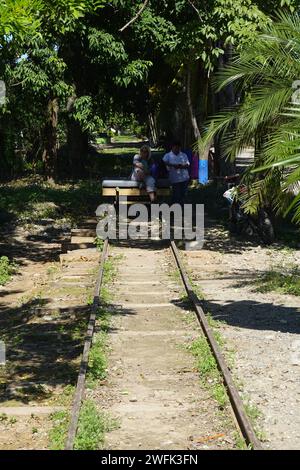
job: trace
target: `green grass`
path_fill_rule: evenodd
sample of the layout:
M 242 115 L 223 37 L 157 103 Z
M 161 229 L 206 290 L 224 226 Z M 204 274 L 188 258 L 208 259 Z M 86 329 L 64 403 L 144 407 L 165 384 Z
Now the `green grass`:
M 215 320 L 210 312 L 206 314 L 206 316 L 210 327 L 214 329 L 218 329 L 225 325 L 225 322 L 219 320 Z
M 244 450 L 249 450 L 244 439 L 240 434 L 241 433 L 237 432 L 235 434 L 234 432 L 235 445 L 237 450 L 241 450 L 246 451 Z
M 108 363 L 106 355 L 107 339 L 107 333 L 101 332 L 96 334 L 94 340 L 93 345 L 90 351 L 89 358 L 89 365 L 87 381 L 90 388 L 93 387 L 94 383 L 103 380 L 107 377 L 107 371 Z
M 117 135 L 112 138 L 112 142 L 115 143 L 129 143 L 139 141 L 143 142 L 141 141 L 143 140 L 139 138 L 135 135 L 131 134 L 132 135 Z
M 70 384 L 67 384 L 63 389 L 56 397 L 55 395 L 54 401 L 55 405 L 60 406 L 70 406 L 72 402 L 75 390 L 75 386 Z
M 105 308 L 112 299 L 110 285 L 116 277 L 117 271 L 117 264 L 121 257 L 112 257 L 107 259 L 104 265 L 103 284 L 101 291 L 101 298 L 103 307 L 98 310 L 97 321 L 97 326 L 98 332 L 95 336 L 90 352 L 89 358 L 88 381 L 88 388 L 94 388 L 98 381 L 104 380 L 107 376 L 108 361 L 106 356 L 107 348 L 107 342 L 108 338 L 107 335 L 110 327 L 111 315 Z
M 4 422 L 8 421 L 8 417 L 6 413 L 1 413 L 0 416 L 0 422 Z
M 246 413 L 249 418 L 253 424 L 254 425 L 255 425 L 257 421 L 262 415 L 262 414 L 256 405 L 251 404 L 249 401 L 245 401 L 244 399 L 244 405 Z
M 80 413 L 77 433 L 74 445 L 74 450 L 98 450 L 103 446 L 106 432 L 110 432 L 117 427 L 117 423 L 107 415 L 98 411 L 95 403 L 91 400 L 86 400 L 82 406 Z M 65 446 L 69 423 L 69 413 L 65 411 L 58 411 L 60 412 L 53 413 L 50 418 L 53 424 L 49 434 L 49 446 L 50 450 L 63 450 Z
M 95 242 L 94 241 L 96 247 L 98 251 L 102 252 L 104 245 L 104 240 L 98 237 L 96 237 Z
M 181 276 L 179 271 L 176 267 L 176 269 L 169 271 L 168 274 L 171 279 L 172 280 L 178 282 L 182 281 L 181 280 Z
M 267 436 L 264 430 L 260 429 L 258 420 L 263 416 L 262 413 L 255 404 L 251 403 L 250 404 L 249 398 L 245 397 L 243 397 L 243 402 L 245 410 L 246 413 L 249 419 L 253 426 L 254 431 L 258 439 L 262 442 L 266 442 L 267 440 Z
M 125 156 L 123 157 L 129 156 L 133 158 L 133 156 L 137 153 L 139 153 L 139 149 L 140 148 L 132 146 L 134 147 L 126 147 L 114 148 L 116 147 L 109 148 L 105 148 L 101 151 L 101 155 L 103 156 L 106 155 L 110 155 L 122 157 Z
M 69 423 L 69 413 L 65 411 L 54 412 L 50 417 L 52 424 L 52 428 L 49 433 L 49 446 L 50 450 L 62 450 L 64 449 L 67 436 L 68 427 Z
M 74 450 L 100 450 L 104 443 L 106 433 L 116 428 L 116 423 L 110 419 L 109 419 L 107 415 L 98 411 L 93 401 L 87 399 L 84 403 L 81 410 L 79 419 L 77 435 L 75 441 Z
M 201 300 L 205 300 L 205 297 L 203 292 L 200 286 L 195 283 L 194 281 L 190 281 L 192 288 L 194 292 L 200 301 Z
M 24 178 L 8 183 L 0 185 L 0 223 L 5 221 L 16 220 L 19 224 L 39 224 L 41 219 L 54 219 L 58 225 L 68 223 L 74 226 L 83 217 L 88 216 L 94 212 L 96 207 L 101 203 L 101 183 L 98 181 L 80 181 L 75 184 L 68 183 L 56 184 L 55 185 L 44 182 L 40 177 L 34 176 L 28 178 Z
M 0 286 L 4 286 L 7 282 L 9 282 L 12 276 L 15 272 L 16 270 L 16 266 L 15 264 L 10 262 L 8 258 L 6 256 L 2 256 L 1 258 L 0 256 Z
M 220 409 L 224 410 L 229 403 L 229 399 L 220 373 L 218 369 L 216 361 L 212 353 L 208 343 L 204 337 L 201 337 L 193 342 L 189 349 L 196 359 L 197 367 L 201 381 L 207 390 L 210 390 L 212 398 L 217 402 Z M 243 400 L 246 413 L 253 425 L 257 436 L 261 441 L 265 441 L 266 437 L 263 431 L 259 430 L 256 423 L 261 416 L 260 410 L 254 405 L 249 402 L 249 400 Z M 249 449 L 244 440 L 239 433 L 235 433 L 235 447 L 240 450 L 245 450 Z M 223 344 L 224 340 L 220 337 L 218 342 Z M 215 331 L 213 335 L 217 335 Z
M 201 381 L 205 387 L 211 391 L 211 395 L 217 402 L 220 408 L 223 409 L 228 403 L 228 397 L 225 388 L 223 384 L 222 378 L 218 369 L 216 361 L 206 340 L 204 337 L 200 337 L 200 338 L 194 341 L 189 347 L 190 352 L 192 353 L 196 360 L 197 367 L 200 377 Z
M 205 337 L 201 337 L 193 342 L 188 348 L 196 359 L 197 367 L 202 383 L 211 393 L 212 398 L 217 402 L 222 411 L 229 403 L 229 398 L 215 359 L 208 343 Z M 213 332 L 214 337 L 219 346 L 223 348 L 226 342 L 218 330 L 226 323 L 214 319 L 211 313 L 207 313 L 206 316 L 208 323 Z M 261 414 L 257 407 L 246 401 L 244 404 L 246 413 L 253 424 L 254 427 Z M 235 444 L 237 449 L 242 450 L 248 450 L 246 443 L 239 433 L 235 433 Z M 206 300 L 202 292 L 200 287 L 190 280 L 193 290 L 200 300 Z M 234 359 L 234 351 L 228 351 L 226 355 L 227 362 L 233 367 Z M 255 431 L 260 440 L 266 440 L 265 434 L 256 428 Z M 171 276 L 175 277 L 172 271 Z
M 103 281 L 103 285 L 101 291 L 101 299 L 103 304 L 108 304 L 110 303 L 112 299 L 112 295 L 110 287 L 110 285 L 114 280 L 116 278 L 117 272 L 117 266 L 118 262 L 122 259 L 122 255 L 121 255 L 117 257 L 109 257 L 106 261 L 104 266 Z
M 300 296 L 300 270 L 296 265 L 287 270 L 278 268 L 271 270 L 261 276 L 255 283 L 257 287 L 257 291 L 264 293 L 270 292 L 274 291 L 283 294 L 288 294 L 296 296 Z
M 220 408 L 222 409 L 228 404 L 228 398 L 221 375 L 218 369 L 216 361 L 212 353 L 209 345 L 205 337 L 201 337 L 187 347 L 195 358 L 197 363 L 197 368 L 202 382 L 211 392 L 212 397 L 216 400 Z M 221 327 L 221 323 L 212 318 L 211 314 L 207 314 L 207 320 L 213 330 L 214 328 L 213 334 L 220 347 L 224 345 L 224 341 L 220 333 L 214 330 Z M 191 285 L 194 292 L 200 300 L 204 300 L 205 298 L 201 288 L 192 281 L 188 272 Z M 169 272 L 169 276 L 173 279 L 179 281 L 181 277 L 178 269 Z M 186 295 L 182 297 L 182 301 L 189 301 L 189 297 Z
M 107 144 L 107 140 L 109 139 L 102 137 L 97 137 L 95 140 L 97 145 L 103 145 Z

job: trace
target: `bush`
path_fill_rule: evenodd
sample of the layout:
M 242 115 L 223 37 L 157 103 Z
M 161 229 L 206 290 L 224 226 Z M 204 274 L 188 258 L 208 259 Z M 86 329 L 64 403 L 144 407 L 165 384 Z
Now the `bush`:
M 6 284 L 11 278 L 11 276 L 15 271 L 16 267 L 12 262 L 11 264 L 9 260 L 6 256 L 2 256 L 1 258 L 0 256 L 0 285 L 2 286 Z

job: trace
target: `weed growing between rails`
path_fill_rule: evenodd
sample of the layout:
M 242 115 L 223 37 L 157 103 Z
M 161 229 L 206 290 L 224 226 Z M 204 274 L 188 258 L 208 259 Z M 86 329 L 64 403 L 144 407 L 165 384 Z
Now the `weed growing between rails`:
M 109 305 L 112 300 L 111 290 L 109 288 L 111 283 L 113 282 L 117 275 L 117 265 L 121 258 L 120 256 L 112 258 L 108 258 L 104 266 L 104 272 L 103 283 L 101 293 L 102 307 L 98 309 L 97 322 L 97 326 L 96 324 L 97 331 L 94 337 L 92 346 L 89 357 L 89 368 L 87 376 L 87 388 L 94 389 L 98 383 L 106 379 L 108 370 L 107 350 L 108 346 L 108 333 L 112 314 L 109 310 Z M 98 239 L 98 247 L 103 246 L 103 241 Z

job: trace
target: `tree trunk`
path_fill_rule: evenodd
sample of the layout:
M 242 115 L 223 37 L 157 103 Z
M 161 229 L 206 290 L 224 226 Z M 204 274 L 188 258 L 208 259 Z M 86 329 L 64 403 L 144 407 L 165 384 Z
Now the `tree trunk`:
M 198 141 L 201 137 L 200 129 L 199 128 L 196 115 L 194 106 L 193 106 L 192 85 L 192 72 L 191 67 L 189 64 L 187 71 L 186 85 L 187 103 L 188 108 L 190 116 L 190 119 L 192 127 L 195 140 Z
M 85 171 L 84 162 L 86 160 L 88 153 L 88 133 L 83 131 L 82 130 L 80 123 L 71 117 L 70 117 L 67 124 L 68 128 L 67 137 L 68 152 L 69 158 L 69 162 L 71 169 L 72 177 L 76 178 L 84 176 Z
M 58 102 L 57 98 L 50 98 L 48 104 L 47 109 L 48 115 L 47 122 L 44 129 L 44 148 L 43 157 L 44 169 L 44 173 L 46 177 L 49 181 L 54 181 L 57 175 L 57 135 L 58 113 Z
M 235 161 L 232 161 L 225 157 L 224 152 L 220 138 L 215 138 L 215 153 L 214 162 L 215 172 L 215 176 L 224 176 L 233 175 L 236 171 L 236 165 Z M 218 113 L 225 108 L 228 108 L 234 105 L 236 101 L 236 98 L 234 88 L 232 84 L 231 84 L 220 92 L 215 94 L 214 101 L 214 114 Z M 219 60 L 218 69 L 219 70 L 223 69 L 230 60 L 232 56 L 232 46 L 228 47 L 224 56 L 220 56 Z M 224 48 L 224 45 L 220 43 L 218 47 Z
M 4 133 L 1 127 L 1 121 L 0 123 L 0 159 L 1 163 L 0 170 L 0 180 L 5 177 L 4 172 L 4 164 L 3 164 L 5 156 L 4 145 L 5 145 L 4 140 Z
M 152 112 L 149 112 L 148 116 L 148 120 L 149 124 L 150 134 L 151 144 L 155 147 L 157 146 L 158 142 L 158 135 L 157 128 L 155 120 L 155 117 Z

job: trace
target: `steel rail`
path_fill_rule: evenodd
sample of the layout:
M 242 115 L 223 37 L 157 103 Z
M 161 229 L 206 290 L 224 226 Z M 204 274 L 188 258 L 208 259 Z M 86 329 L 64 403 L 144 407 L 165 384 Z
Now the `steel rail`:
M 71 413 L 71 418 L 68 430 L 68 434 L 65 446 L 65 450 L 73 450 L 78 426 L 79 417 L 82 401 L 84 397 L 86 375 L 88 367 L 88 361 L 96 324 L 97 310 L 100 304 L 101 290 L 104 272 L 104 267 L 108 252 L 108 248 L 109 242 L 106 238 L 103 248 L 101 259 L 100 266 L 94 293 L 94 297 L 91 314 L 89 320 L 80 367 Z
M 246 413 L 244 406 L 226 363 L 225 359 L 218 344 L 215 339 L 201 304 L 201 302 L 194 291 L 186 273 L 178 250 L 174 241 L 171 241 L 171 249 L 181 276 L 184 285 L 189 298 L 193 304 L 202 330 L 209 344 L 222 376 L 231 404 L 234 414 L 243 436 L 248 446 L 249 446 L 254 450 L 263 450 L 262 446 L 255 434 L 254 430 Z

